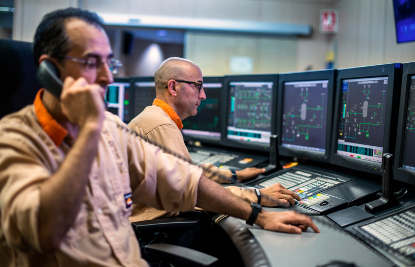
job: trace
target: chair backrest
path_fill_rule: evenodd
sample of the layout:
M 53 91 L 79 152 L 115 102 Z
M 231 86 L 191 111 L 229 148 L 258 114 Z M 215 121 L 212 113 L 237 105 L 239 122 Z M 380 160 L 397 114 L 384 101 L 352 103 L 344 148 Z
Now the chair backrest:
M 0 118 L 8 114 L 19 110 L 27 105 L 32 104 L 37 92 L 41 87 L 36 79 L 37 68 L 33 61 L 33 54 L 32 43 L 10 40 L 0 39 Z

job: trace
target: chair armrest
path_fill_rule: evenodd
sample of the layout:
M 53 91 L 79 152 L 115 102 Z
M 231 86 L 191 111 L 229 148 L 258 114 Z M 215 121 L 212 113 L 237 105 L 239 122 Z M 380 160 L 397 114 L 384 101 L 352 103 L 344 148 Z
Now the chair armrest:
M 153 244 L 145 246 L 145 252 L 150 256 L 154 257 L 163 261 L 167 261 L 173 265 L 180 266 L 193 266 L 197 267 L 208 266 L 213 266 L 218 260 L 218 258 L 209 255 L 198 251 L 183 247 L 174 245 L 164 244 Z
M 161 218 L 152 220 L 133 222 L 132 224 L 134 228 L 140 232 L 146 232 L 148 231 L 157 232 L 174 231 L 183 229 L 190 230 L 195 228 L 198 226 L 199 220 L 196 218 Z

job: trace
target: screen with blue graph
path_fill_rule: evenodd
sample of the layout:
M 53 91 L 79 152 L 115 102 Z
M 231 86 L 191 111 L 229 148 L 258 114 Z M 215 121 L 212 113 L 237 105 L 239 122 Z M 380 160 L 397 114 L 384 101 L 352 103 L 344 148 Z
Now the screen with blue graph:
M 381 162 L 382 158 L 386 115 L 386 109 L 388 85 L 388 77 L 373 77 L 369 78 L 346 79 L 342 81 L 340 112 L 338 131 L 337 154 L 342 156 L 351 157 L 358 159 L 376 162 Z
M 328 90 L 328 80 L 320 80 L 316 81 L 302 81 L 284 82 L 283 112 L 282 117 L 281 146 L 283 147 L 324 152 L 326 143 L 326 128 L 327 112 Z

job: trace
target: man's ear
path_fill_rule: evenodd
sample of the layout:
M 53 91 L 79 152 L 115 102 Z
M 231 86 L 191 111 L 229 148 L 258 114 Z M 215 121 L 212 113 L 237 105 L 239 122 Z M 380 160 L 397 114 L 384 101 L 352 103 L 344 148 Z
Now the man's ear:
M 178 90 L 177 92 L 176 83 L 174 80 L 170 80 L 168 83 L 168 87 L 167 85 L 169 91 L 171 95 L 176 96 L 177 96 Z

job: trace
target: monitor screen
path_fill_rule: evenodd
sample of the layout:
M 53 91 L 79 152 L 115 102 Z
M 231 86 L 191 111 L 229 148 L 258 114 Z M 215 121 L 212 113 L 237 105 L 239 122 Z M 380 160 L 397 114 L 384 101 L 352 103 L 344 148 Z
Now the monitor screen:
M 272 128 L 273 117 L 276 97 L 276 89 L 277 75 L 260 75 L 256 76 L 252 75 L 251 77 L 247 76 L 236 76 L 228 77 L 227 104 L 226 136 L 227 144 L 241 148 L 250 148 L 260 150 L 268 150 Z
M 153 77 L 136 77 L 131 79 L 131 92 L 132 98 L 131 96 L 130 113 L 131 113 L 130 120 L 134 119 L 137 115 L 141 113 L 147 106 L 151 106 L 153 102 L 156 97 L 156 92 L 155 85 Z
M 342 89 L 340 117 L 338 132 L 338 137 L 337 154 L 358 159 L 377 162 L 381 162 L 383 150 L 384 131 L 386 115 L 386 101 L 388 97 L 387 86 L 388 88 L 388 77 L 369 77 L 371 78 L 345 79 L 342 82 Z
M 403 67 L 402 88 L 400 102 L 397 132 L 396 145 L 394 156 L 394 179 L 403 182 L 410 184 L 415 186 L 415 158 L 413 155 L 413 151 L 415 151 L 415 62 L 405 63 Z
M 129 114 L 129 107 L 130 89 L 129 91 L 130 83 L 129 78 L 115 78 L 112 84 L 108 85 L 106 94 L 105 99 L 106 104 L 107 102 L 107 110 L 112 113 L 120 117 L 123 121 L 127 123 L 130 121 Z
M 326 126 L 327 104 L 327 91 L 328 80 L 320 81 L 288 82 L 284 84 L 283 115 L 283 120 L 281 140 L 282 146 L 310 150 L 325 151 Z
M 383 153 L 393 153 L 396 131 L 395 133 L 398 111 L 400 86 L 401 80 L 401 64 L 387 64 L 372 66 L 338 70 L 338 77 L 334 125 L 333 140 L 333 153 L 331 162 L 335 164 L 376 174 L 381 174 L 380 167 Z
M 312 160 L 329 161 L 329 151 L 331 131 L 332 109 L 333 98 L 334 70 L 326 70 L 324 71 L 318 71 L 297 73 L 281 74 L 279 78 L 279 99 L 280 117 L 277 123 L 280 141 L 280 155 L 289 156 Z
M 187 118 L 183 120 L 183 127 L 182 131 L 185 141 L 200 141 L 204 143 L 219 143 L 221 139 L 221 104 L 222 82 L 222 77 L 205 77 L 204 79 L 203 88 L 207 98 L 201 102 L 196 115 Z
M 409 80 L 408 90 L 409 90 L 408 94 L 407 101 L 406 119 L 404 120 L 405 124 L 404 136 L 405 136 L 403 149 L 402 162 L 402 167 L 411 171 L 415 171 L 415 158 L 413 154 L 415 150 L 415 75 L 412 75 Z
M 397 43 L 410 42 L 415 41 L 415 1 L 411 0 L 393 0 L 394 13 L 395 19 L 395 27 L 396 31 Z

